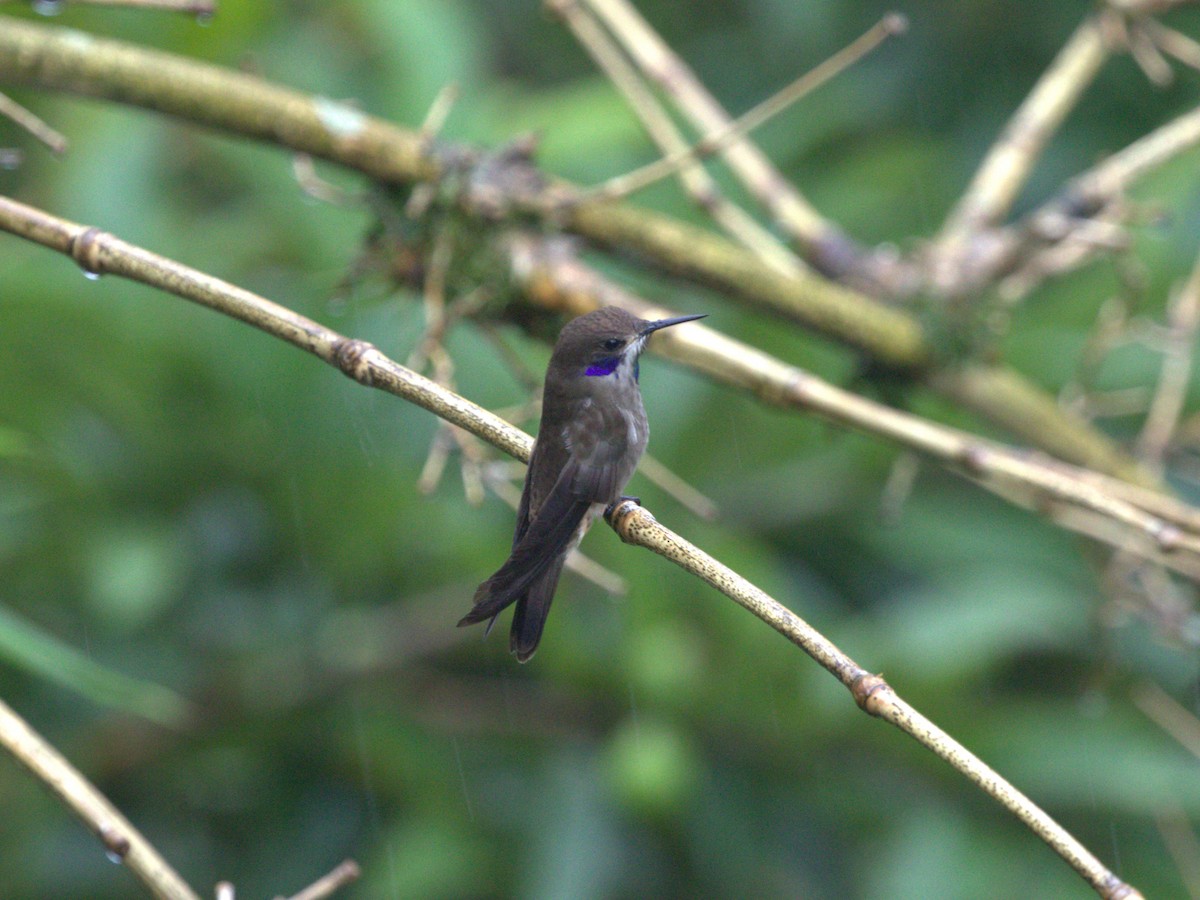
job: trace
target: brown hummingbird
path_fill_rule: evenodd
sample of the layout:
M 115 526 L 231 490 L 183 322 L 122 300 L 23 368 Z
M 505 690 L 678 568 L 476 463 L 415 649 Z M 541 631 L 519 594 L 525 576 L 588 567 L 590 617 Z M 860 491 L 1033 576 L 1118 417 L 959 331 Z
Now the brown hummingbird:
M 542 416 L 519 506 L 511 555 L 505 563 L 475 591 L 472 610 L 458 622 L 459 627 L 489 620 L 489 631 L 501 610 L 515 602 L 509 646 L 520 662 L 528 661 L 538 646 L 563 564 L 595 519 L 609 505 L 619 500 L 648 443 L 648 423 L 638 384 L 638 359 L 650 335 L 657 330 L 704 317 L 696 314 L 647 322 L 618 307 L 603 307 L 569 322 L 560 333 L 551 357 L 544 384 Z

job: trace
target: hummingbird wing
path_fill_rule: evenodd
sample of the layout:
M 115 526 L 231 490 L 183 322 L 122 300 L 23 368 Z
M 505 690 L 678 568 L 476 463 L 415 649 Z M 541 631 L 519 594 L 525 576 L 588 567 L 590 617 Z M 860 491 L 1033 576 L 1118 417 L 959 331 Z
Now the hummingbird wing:
M 577 533 L 592 504 L 613 502 L 631 474 L 645 440 L 644 430 L 640 435 L 619 407 L 584 399 L 573 405 L 555 441 L 536 447 L 520 505 L 512 552 L 505 564 L 476 590 L 471 611 L 457 623 L 463 626 L 494 619 L 507 605 L 516 604 L 509 644 L 520 662 L 527 661 L 537 647 L 566 555 L 578 537 Z M 551 490 L 543 496 L 534 496 L 532 476 L 537 465 L 561 468 Z M 630 441 L 642 445 L 630 454 Z
M 543 501 L 536 516 L 529 518 L 508 559 L 500 569 L 480 585 L 473 598 L 474 608 L 457 624 L 464 626 L 489 619 L 517 600 L 561 557 L 565 556 L 575 532 L 591 505 L 591 501 L 578 495 L 573 488 L 575 464 L 569 462 L 560 475 L 554 487 Z

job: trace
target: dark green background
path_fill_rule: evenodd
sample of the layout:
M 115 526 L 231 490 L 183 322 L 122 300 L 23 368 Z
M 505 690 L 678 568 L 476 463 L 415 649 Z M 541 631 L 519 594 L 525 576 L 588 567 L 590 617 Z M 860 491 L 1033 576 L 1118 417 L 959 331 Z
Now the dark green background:
M 432 497 L 414 486 L 436 426 L 432 417 L 233 321 L 114 277 L 89 282 L 65 257 L 0 235 L 0 694 L 96 782 L 202 893 L 228 878 L 246 898 L 296 891 L 350 855 L 364 866 L 358 897 L 523 896 L 1086 897 L 1091 891 L 1023 827 L 909 738 L 861 713 L 837 683 L 762 623 L 670 565 L 597 529 L 584 549 L 631 584 L 621 601 L 568 573 L 537 658 L 521 667 L 507 654 L 505 635 L 454 629 L 475 587 L 505 556 L 514 514 L 493 496 L 479 509 L 465 503 L 455 461 Z M 704 524 L 641 478 L 631 488 L 664 521 L 773 593 L 1016 783 L 1147 896 L 1179 896 L 1184 887 L 1155 827 L 1155 816 L 1200 816 L 1200 767 L 1131 704 L 1130 688 L 1151 680 L 1196 709 L 1196 651 L 1107 604 L 1092 547 L 929 466 L 894 520 L 879 511 L 895 447 L 760 404 L 649 357 L 641 379 L 654 432 L 650 451 L 721 505 L 721 520 Z M 236 67 L 415 126 L 447 81 L 462 89 L 444 135 L 494 146 L 534 129 L 546 169 L 591 184 L 653 157 L 637 125 L 560 25 L 531 0 L 226 3 L 207 27 L 170 15 L 71 8 L 53 21 Z M 11 92 L 71 138 L 70 154 L 55 160 L 4 121 L 0 144 L 24 148 L 25 165 L 0 174 L 0 191 L 229 279 L 404 359 L 421 333 L 417 297 L 368 278 L 340 290 L 372 221 L 365 208 L 321 206 L 298 191 L 287 154 L 116 106 L 29 90 Z M 902 2 L 911 31 L 761 131 L 758 141 L 823 211 L 861 239 L 913 249 L 933 233 L 999 128 L 1090 5 L 1085 3 Z M 852 0 L 638 3 L 729 109 L 743 110 L 839 48 L 892 7 Z M 138 887 L 31 777 L 0 759 L 0 897 L 130 897 Z M 1109 63 L 1040 165 L 1021 206 L 1043 201 L 1062 180 L 1197 102 L 1197 72 L 1155 90 L 1126 57 Z M 1114 266 L 1103 263 L 1037 292 L 1017 314 L 1002 351 L 1015 366 L 1052 391 L 1070 379 L 1099 305 L 1119 288 Z M 1200 182 L 1193 153 L 1151 177 L 1137 195 L 1168 213 L 1136 233 L 1150 318 L 1191 264 L 1200 231 Z M 690 287 L 642 279 L 647 295 L 846 385 L 856 369 L 849 354 Z M 448 338 L 464 395 L 498 409 L 525 396 L 490 344 L 467 325 Z M 1137 344 L 1107 359 L 1098 381 L 1105 390 L 1153 386 L 1160 357 Z M 641 202 L 692 217 L 673 185 L 648 192 Z M 504 337 L 540 372 L 547 348 L 508 328 Z M 938 400 L 915 396 L 920 412 L 983 430 Z M 1103 423 L 1117 437 L 1136 435 L 1138 416 Z M 357 191 L 358 179 L 322 166 L 323 176 Z M 1197 36 L 1197 16 L 1168 20 Z M 193 713 L 178 725 L 179 697 Z

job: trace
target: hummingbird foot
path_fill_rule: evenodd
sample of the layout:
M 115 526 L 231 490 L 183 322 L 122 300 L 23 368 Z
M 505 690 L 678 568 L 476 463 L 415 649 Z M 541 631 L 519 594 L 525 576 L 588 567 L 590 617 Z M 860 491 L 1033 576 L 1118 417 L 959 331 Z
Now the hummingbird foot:
M 618 506 L 626 502 L 631 502 L 640 507 L 642 504 L 640 497 L 636 497 L 627 495 L 621 495 L 604 509 L 603 514 L 604 519 L 611 523 L 612 515 Z

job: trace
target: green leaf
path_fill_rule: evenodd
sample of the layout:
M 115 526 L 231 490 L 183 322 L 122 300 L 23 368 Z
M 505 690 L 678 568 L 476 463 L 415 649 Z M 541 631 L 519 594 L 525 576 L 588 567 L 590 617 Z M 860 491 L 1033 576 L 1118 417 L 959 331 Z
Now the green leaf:
M 99 704 L 110 706 L 168 727 L 180 727 L 189 715 L 187 700 L 176 693 L 159 685 L 135 679 L 103 666 L 4 607 L 0 607 L 0 659 L 18 668 L 72 690 Z

